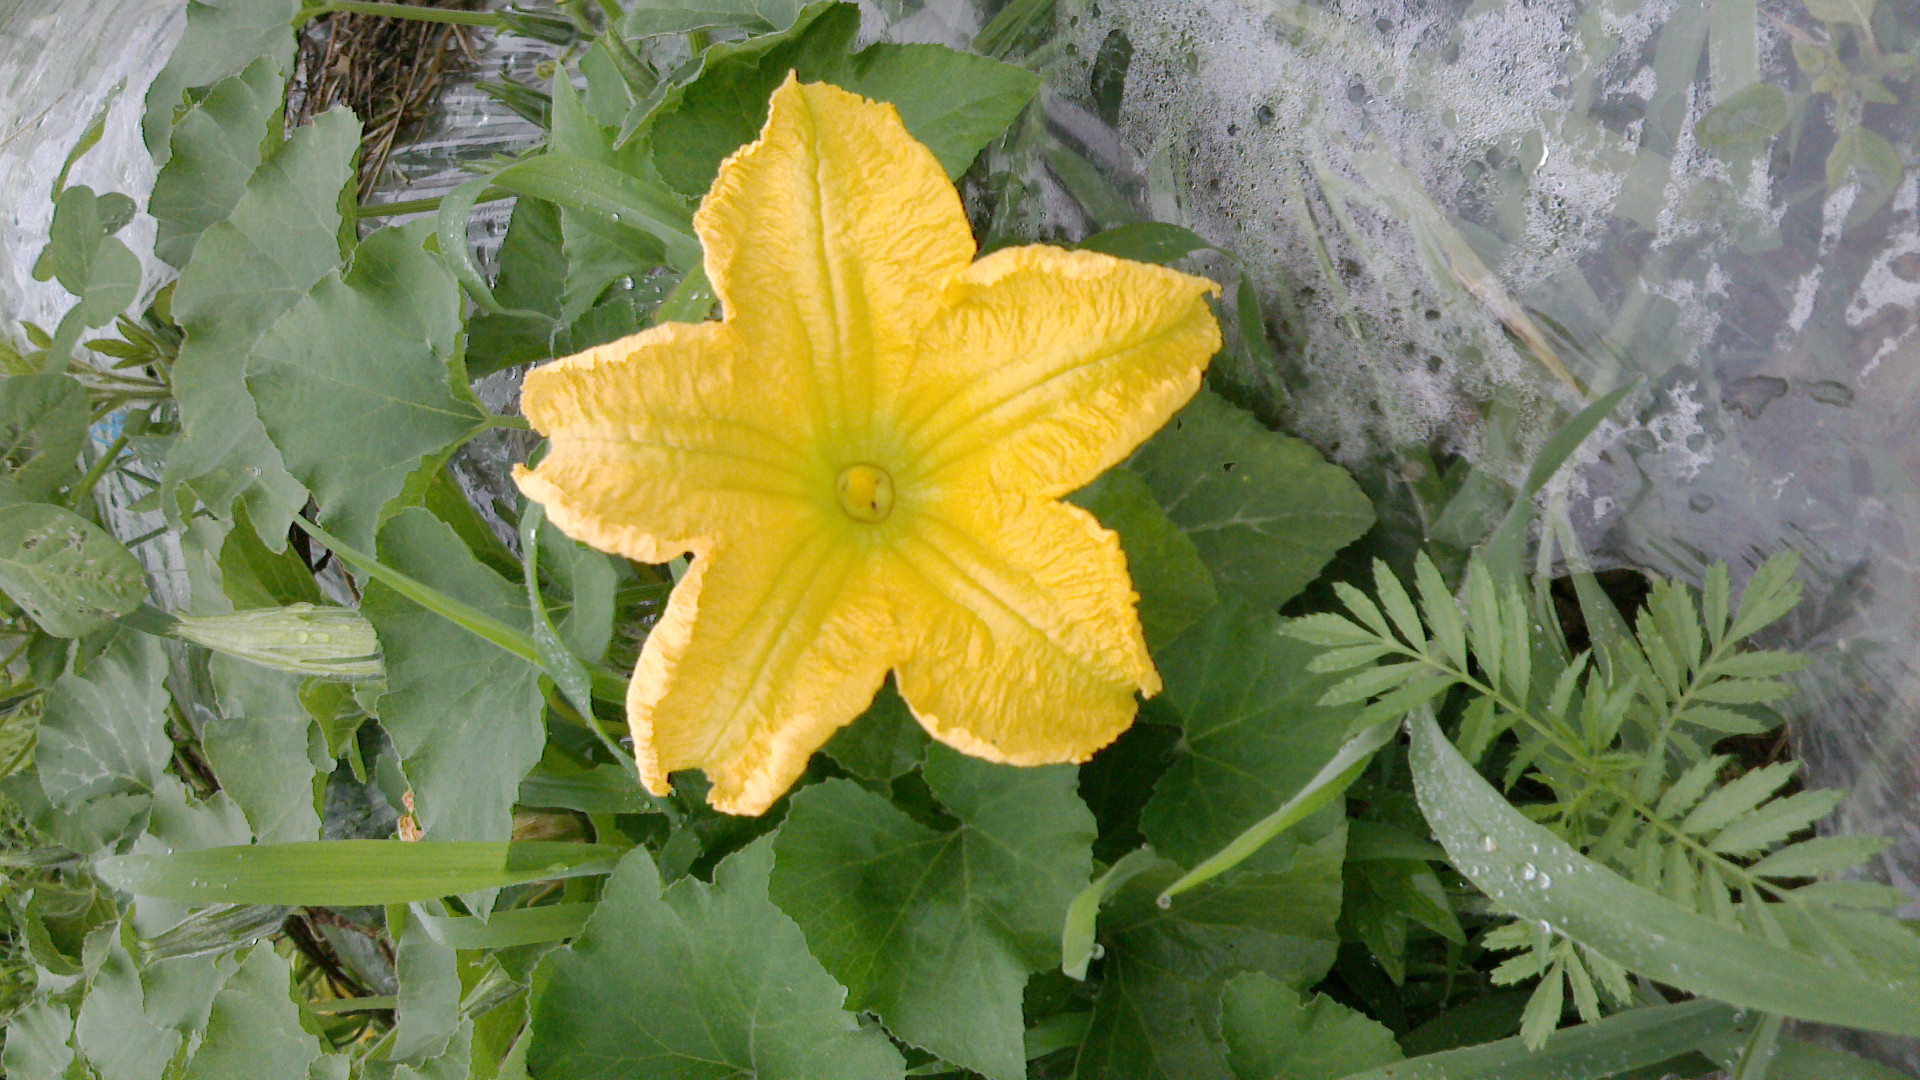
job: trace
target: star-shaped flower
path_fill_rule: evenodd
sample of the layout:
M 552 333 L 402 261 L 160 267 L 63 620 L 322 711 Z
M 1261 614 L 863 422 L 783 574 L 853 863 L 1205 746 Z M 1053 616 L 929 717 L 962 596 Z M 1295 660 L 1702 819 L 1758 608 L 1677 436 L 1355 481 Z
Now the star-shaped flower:
M 811 753 L 865 709 L 888 675 L 931 736 L 970 754 L 1019 765 L 1082 761 L 1120 734 L 1160 683 L 1145 647 L 1118 538 L 1083 510 L 1057 501 L 1123 458 L 1191 397 L 1221 337 L 1204 297 L 1218 288 L 1205 279 L 1104 255 L 1039 246 L 1004 249 L 979 260 L 957 193 L 931 151 L 908 135 L 894 107 L 793 77 L 775 92 L 761 137 L 726 160 L 694 220 L 724 320 L 665 324 L 531 371 L 523 386 L 522 411 L 552 447 L 536 470 L 516 469 L 518 484 L 571 537 L 649 564 L 694 554 L 639 659 L 626 704 L 645 784 L 665 794 L 672 771 L 698 766 L 712 780 L 712 805 L 741 815 L 762 813 L 802 772 Z

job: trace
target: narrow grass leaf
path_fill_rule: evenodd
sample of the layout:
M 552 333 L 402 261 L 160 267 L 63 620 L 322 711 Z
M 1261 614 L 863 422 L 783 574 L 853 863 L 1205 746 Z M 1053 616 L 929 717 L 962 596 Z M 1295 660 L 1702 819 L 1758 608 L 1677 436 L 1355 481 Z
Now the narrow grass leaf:
M 1920 1035 L 1920 988 L 1909 982 L 1882 982 L 1825 965 L 1818 956 L 1779 947 L 1723 926 L 1653 894 L 1579 854 L 1550 831 L 1526 819 L 1477 774 L 1428 717 L 1415 717 L 1409 724 L 1413 738 L 1410 763 L 1421 807 L 1455 867 L 1500 906 L 1523 918 L 1549 921 L 1568 937 L 1658 981 L 1737 1006 L 1893 1034 Z
M 485 920 L 470 916 L 447 916 L 415 911 L 409 917 L 418 921 L 431 938 L 442 945 L 457 950 L 502 949 L 569 939 L 580 933 L 596 905 L 588 902 L 571 902 L 495 912 Z
M 1517 577 L 1524 570 L 1523 557 L 1528 527 L 1533 515 L 1533 499 L 1587 438 L 1641 383 L 1635 378 L 1587 405 L 1543 443 L 1528 474 L 1501 523 L 1483 549 L 1482 557 L 1503 576 Z
M 543 841 L 455 842 L 376 840 L 344 840 L 210 848 L 164 855 L 109 856 L 95 865 L 100 878 L 120 891 L 187 904 L 274 904 L 341 907 L 404 903 L 529 882 L 608 873 L 626 849 L 607 845 Z
M 1097 924 L 1100 908 L 1113 894 L 1143 871 L 1164 863 L 1146 846 L 1124 855 L 1074 897 L 1068 908 L 1061 936 L 1062 971 L 1071 978 L 1084 981 L 1095 950 Z
M 1638 1008 L 1592 1023 L 1563 1029 L 1541 1050 L 1531 1048 L 1519 1037 L 1417 1057 L 1388 1066 L 1350 1074 L 1340 1080 L 1601 1080 L 1682 1056 L 1709 1039 L 1732 1037 L 1740 1030 L 1733 1008 L 1715 1001 L 1692 1001 L 1676 1004 Z

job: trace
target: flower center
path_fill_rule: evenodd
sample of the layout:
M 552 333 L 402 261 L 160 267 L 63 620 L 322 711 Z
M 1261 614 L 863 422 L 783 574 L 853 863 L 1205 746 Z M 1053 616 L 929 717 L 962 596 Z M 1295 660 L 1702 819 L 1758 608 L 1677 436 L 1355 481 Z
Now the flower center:
M 839 475 L 836 486 L 841 507 L 848 516 L 863 523 L 877 523 L 887 519 L 893 506 L 894 490 L 892 478 L 886 471 L 876 466 L 865 464 L 855 464 L 844 469 Z

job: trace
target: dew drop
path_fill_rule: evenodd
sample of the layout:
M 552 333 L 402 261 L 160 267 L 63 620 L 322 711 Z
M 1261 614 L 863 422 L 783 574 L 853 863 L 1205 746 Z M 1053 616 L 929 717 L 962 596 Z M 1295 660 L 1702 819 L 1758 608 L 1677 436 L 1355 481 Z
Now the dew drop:
M 1492 853 L 1498 851 L 1498 845 L 1494 838 L 1490 835 L 1482 836 L 1481 845 L 1482 850 L 1488 853 Z
M 1549 875 L 1541 873 L 1538 878 L 1537 883 L 1538 887 L 1542 889 L 1550 888 L 1551 884 L 1551 879 Z
M 1089 950 L 1089 957 L 1096 960 L 1103 958 L 1105 954 L 1105 950 L 1103 945 L 1099 943 L 1094 943 Z
M 1531 863 L 1523 865 L 1521 872 L 1521 876 L 1522 880 L 1530 882 L 1534 881 L 1539 875 L 1537 870 Z
M 298 631 L 295 636 L 296 642 L 304 644 L 309 642 L 311 635 L 306 631 Z

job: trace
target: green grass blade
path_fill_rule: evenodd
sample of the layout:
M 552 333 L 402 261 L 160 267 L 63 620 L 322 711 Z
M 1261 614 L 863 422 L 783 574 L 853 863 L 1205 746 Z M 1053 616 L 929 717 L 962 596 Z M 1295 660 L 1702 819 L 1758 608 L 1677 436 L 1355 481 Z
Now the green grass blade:
M 1630 882 L 1574 850 L 1549 830 L 1527 819 L 1482 778 L 1443 735 L 1430 716 L 1415 715 L 1408 724 L 1413 740 L 1409 761 L 1421 807 L 1454 866 L 1501 907 L 1522 918 L 1548 921 L 1569 937 L 1635 971 L 1688 992 L 1764 1012 L 1894 1034 L 1920 1035 L 1920 990 L 1910 981 L 1889 985 L 1827 965 L 1821 957 L 1773 945 L 1715 922 Z
M 1084 980 L 1094 951 L 1098 913 L 1103 903 L 1135 876 L 1162 862 L 1150 848 L 1142 847 L 1122 857 L 1077 895 L 1069 906 L 1062 934 L 1062 971 L 1073 979 Z
M 443 945 L 460 950 L 499 949 L 569 939 L 580 934 L 596 904 L 581 902 L 556 904 L 496 912 L 485 920 L 470 916 L 441 916 L 415 910 L 410 917 L 419 919 L 431 938 Z
M 626 849 L 598 844 L 539 841 L 501 842 L 409 842 L 389 840 L 345 840 L 220 847 L 162 855 L 126 855 L 102 859 L 96 869 L 100 878 L 121 891 L 188 904 L 280 904 L 296 906 L 361 906 L 411 902 L 535 881 L 608 873 Z
M 679 197 L 660 185 L 588 159 L 549 153 L 513 163 L 492 176 L 494 186 L 522 195 L 543 199 L 565 208 L 595 214 L 659 239 L 666 248 L 670 264 L 687 270 L 700 263 L 701 249 L 691 230 L 689 211 Z
M 483 311 L 551 321 L 550 317 L 538 312 L 503 308 L 494 296 L 474 255 L 468 236 L 468 224 L 475 206 L 485 197 L 502 194 L 494 189 L 491 177 L 482 176 L 461 184 L 441 198 L 437 207 L 436 226 L 440 251 L 462 286 Z
M 1718 1002 L 1692 1001 L 1683 1003 L 1635 1009 L 1592 1023 L 1559 1030 L 1540 1051 L 1529 1050 L 1520 1037 L 1417 1057 L 1346 1077 L 1341 1080 L 1597 1080 L 1683 1056 L 1701 1043 L 1735 1034 L 1734 1009 Z
M 1517 579 L 1523 571 L 1522 553 L 1532 512 L 1532 500 L 1584 441 L 1639 384 L 1635 378 L 1588 405 L 1545 441 L 1527 477 L 1502 522 L 1486 545 L 1482 556 L 1496 576 L 1503 579 Z
M 1242 862 L 1280 834 L 1337 798 L 1354 782 L 1378 750 L 1394 737 L 1395 724 L 1382 722 L 1351 737 L 1325 766 L 1297 793 L 1281 806 L 1168 886 L 1157 899 L 1161 907 L 1169 906 L 1173 897 L 1208 881 Z

